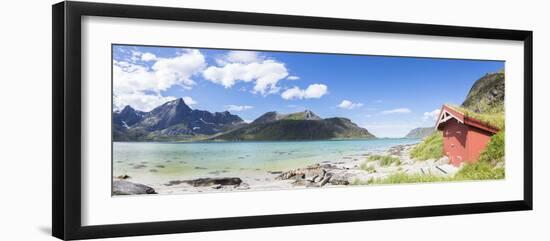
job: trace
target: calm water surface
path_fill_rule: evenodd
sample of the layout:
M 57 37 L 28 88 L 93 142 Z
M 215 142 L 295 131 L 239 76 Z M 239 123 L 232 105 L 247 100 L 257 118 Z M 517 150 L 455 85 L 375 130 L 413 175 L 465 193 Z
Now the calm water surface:
M 351 157 L 361 159 L 365 153 L 381 151 L 397 145 L 418 143 L 420 139 L 377 139 L 373 140 L 342 140 L 320 141 L 288 141 L 266 142 L 222 142 L 200 143 L 170 143 L 140 142 L 113 142 L 113 175 L 116 176 L 125 174 L 142 179 L 161 181 L 172 179 L 192 178 L 215 175 L 226 176 L 238 176 L 250 172 L 283 171 L 325 161 L 333 161 Z

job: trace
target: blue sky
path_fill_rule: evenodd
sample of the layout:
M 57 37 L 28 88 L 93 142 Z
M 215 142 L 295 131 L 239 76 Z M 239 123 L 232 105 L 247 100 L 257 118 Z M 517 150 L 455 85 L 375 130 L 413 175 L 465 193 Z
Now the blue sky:
M 228 111 L 250 122 L 267 111 L 277 111 L 283 113 L 311 110 L 323 118 L 332 117 L 346 117 L 379 137 L 401 137 L 415 127 L 433 126 L 437 110 L 445 103 L 461 104 L 474 82 L 487 73 L 494 72 L 504 68 L 504 61 L 460 60 L 425 58 L 395 57 L 253 51 L 238 51 L 203 49 L 152 47 L 113 45 L 113 82 L 114 110 L 129 105 L 137 109 L 147 111 L 171 99 L 182 98 L 193 108 L 211 111 Z

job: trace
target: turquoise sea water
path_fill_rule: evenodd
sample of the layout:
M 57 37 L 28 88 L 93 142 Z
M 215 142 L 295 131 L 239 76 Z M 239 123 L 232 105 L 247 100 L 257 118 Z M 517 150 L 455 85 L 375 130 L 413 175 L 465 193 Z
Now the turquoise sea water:
M 359 159 L 366 153 L 381 151 L 397 145 L 418 143 L 419 139 L 376 139 L 372 140 L 340 140 L 318 141 L 288 141 L 266 142 L 212 142 L 182 143 L 130 142 L 113 142 L 113 176 L 126 174 L 137 178 L 161 181 L 172 178 L 182 179 L 216 175 L 226 175 L 237 176 L 241 173 L 250 172 L 282 171 L 305 166 L 311 164 L 353 157 Z

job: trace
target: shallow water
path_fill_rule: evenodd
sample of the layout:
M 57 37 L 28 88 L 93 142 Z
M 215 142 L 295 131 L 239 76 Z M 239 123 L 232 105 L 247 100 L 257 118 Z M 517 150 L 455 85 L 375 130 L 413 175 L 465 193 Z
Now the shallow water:
M 370 152 L 384 151 L 392 146 L 417 143 L 420 139 L 376 139 L 372 140 L 340 140 L 318 141 L 288 141 L 266 142 L 206 142 L 188 143 L 128 142 L 113 142 L 113 176 L 126 175 L 151 182 L 164 182 L 175 179 L 185 179 L 209 176 L 238 176 L 253 173 L 272 171 L 283 171 L 316 163 L 339 160 L 346 158 L 364 159 L 363 155 Z

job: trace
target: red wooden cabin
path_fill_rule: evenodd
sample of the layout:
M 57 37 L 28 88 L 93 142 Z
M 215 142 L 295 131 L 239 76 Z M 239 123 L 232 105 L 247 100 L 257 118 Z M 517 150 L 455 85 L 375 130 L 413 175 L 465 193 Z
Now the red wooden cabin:
M 457 166 L 464 162 L 472 163 L 477 161 L 481 152 L 484 150 L 492 135 L 496 134 L 499 130 L 499 129 L 474 118 L 466 116 L 461 112 L 447 105 L 443 105 L 436 124 L 435 128 L 443 132 L 443 151 L 453 165 Z

